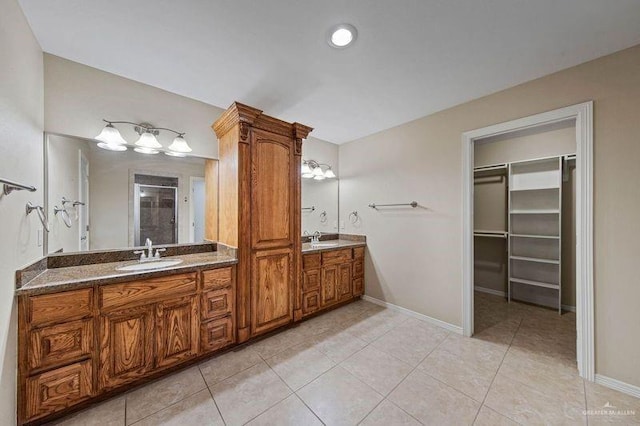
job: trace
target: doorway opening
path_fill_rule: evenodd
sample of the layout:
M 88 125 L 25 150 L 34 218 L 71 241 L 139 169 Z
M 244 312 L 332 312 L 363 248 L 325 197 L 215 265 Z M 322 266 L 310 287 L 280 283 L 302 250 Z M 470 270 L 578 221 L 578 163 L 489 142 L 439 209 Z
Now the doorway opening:
M 190 177 L 190 192 L 191 196 L 190 209 L 190 242 L 195 243 L 202 243 L 205 239 L 205 205 L 206 201 L 205 184 L 205 179 L 201 177 Z
M 480 334 L 501 318 L 498 310 L 503 309 L 503 328 L 518 327 L 528 318 L 523 332 L 530 333 L 517 343 L 542 347 L 538 342 L 526 341 L 527 337 L 544 335 L 542 319 L 550 321 L 553 330 L 563 320 L 565 334 L 557 338 L 575 340 L 575 351 L 563 355 L 575 357 L 581 377 L 594 381 L 593 291 L 592 166 L 592 102 L 580 104 L 464 133 L 463 139 L 463 331 L 466 336 Z M 575 156 L 569 151 L 536 156 L 530 152 L 493 162 L 487 160 L 494 148 L 511 143 L 518 138 L 532 137 L 547 131 L 569 132 L 575 147 Z M 571 326 L 571 288 L 575 288 L 575 318 Z M 575 233 L 571 233 L 572 222 L 562 219 L 562 211 L 575 218 Z M 475 177 L 479 176 L 494 185 L 490 191 L 489 184 L 474 185 Z M 575 181 L 575 208 L 569 206 L 570 196 Z M 502 197 L 503 212 L 495 214 L 498 197 Z M 536 151 L 542 147 L 539 142 L 530 146 Z M 475 205 L 479 195 L 485 200 Z M 571 261 L 571 245 L 576 247 Z M 488 283 L 504 285 L 500 289 Z M 550 148 L 558 148 L 552 140 Z M 481 314 L 474 318 L 476 310 Z M 551 342 L 548 347 L 554 349 Z

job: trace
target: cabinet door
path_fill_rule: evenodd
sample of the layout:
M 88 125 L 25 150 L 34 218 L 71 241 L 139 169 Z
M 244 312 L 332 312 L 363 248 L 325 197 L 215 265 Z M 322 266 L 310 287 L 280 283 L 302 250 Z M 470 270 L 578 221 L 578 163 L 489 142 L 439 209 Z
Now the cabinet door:
M 354 278 L 353 281 L 353 292 L 354 296 L 360 296 L 364 294 L 364 278 Z
M 338 280 L 338 265 L 330 265 L 322 268 L 321 279 L 321 306 L 323 307 L 328 306 L 337 302 L 338 300 L 338 292 L 337 288 Z
M 161 368 L 176 364 L 196 356 L 198 352 L 198 339 L 199 325 L 197 295 L 185 297 L 158 303 L 156 307 L 156 367 Z
M 293 245 L 294 190 L 293 159 L 293 142 L 290 138 L 255 129 L 252 131 L 251 152 L 251 225 L 252 245 L 253 249 L 263 249 L 289 246 Z M 299 239 L 299 234 L 294 237 Z
M 347 263 L 343 264 L 340 264 L 338 268 L 338 298 L 340 301 L 349 299 L 353 296 L 352 287 L 352 267 L 351 263 Z
M 286 249 L 263 251 L 253 254 L 251 280 L 251 310 L 252 322 L 251 326 L 252 334 L 258 334 L 291 322 L 293 318 L 292 306 L 293 288 L 293 249 Z
M 153 333 L 154 327 L 154 305 L 147 305 L 103 314 L 100 318 L 100 361 L 99 382 L 101 388 L 112 388 L 133 381 L 142 377 L 153 369 L 154 349 Z

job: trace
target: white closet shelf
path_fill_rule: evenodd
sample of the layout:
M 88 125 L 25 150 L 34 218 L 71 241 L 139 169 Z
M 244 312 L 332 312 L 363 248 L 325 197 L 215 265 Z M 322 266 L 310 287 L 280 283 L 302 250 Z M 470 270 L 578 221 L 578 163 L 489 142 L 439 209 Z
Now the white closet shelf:
M 499 238 L 507 238 L 508 236 L 508 232 L 506 231 L 484 230 L 474 230 L 474 236 L 480 237 Z
M 561 261 L 557 260 L 532 257 L 518 256 L 510 256 L 510 259 L 515 260 L 533 262 L 550 264 L 554 264 L 559 265 Z
M 557 240 L 561 238 L 559 236 L 545 235 L 525 234 L 511 234 L 512 237 L 520 238 L 524 238 L 545 239 L 553 239 Z
M 511 192 L 520 192 L 533 191 L 554 190 L 558 190 L 560 186 L 542 186 L 540 187 L 519 188 L 511 188 Z
M 510 281 L 523 284 L 541 287 L 559 290 L 560 286 L 558 284 L 536 281 L 519 278 L 512 277 L 511 276 Z
M 511 210 L 510 214 L 559 214 L 561 210 L 557 209 L 529 209 L 525 210 L 523 209 L 519 209 L 517 210 Z

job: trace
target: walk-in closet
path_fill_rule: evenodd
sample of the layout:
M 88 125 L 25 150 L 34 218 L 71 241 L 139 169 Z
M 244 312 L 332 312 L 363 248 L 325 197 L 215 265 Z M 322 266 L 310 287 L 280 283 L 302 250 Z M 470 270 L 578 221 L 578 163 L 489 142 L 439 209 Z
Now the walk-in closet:
M 476 334 L 505 323 L 514 326 L 523 318 L 549 317 L 553 315 L 575 321 L 575 234 L 575 169 L 576 133 L 574 121 L 565 121 L 479 140 L 474 147 L 474 320 Z M 535 319 L 529 323 L 535 326 Z

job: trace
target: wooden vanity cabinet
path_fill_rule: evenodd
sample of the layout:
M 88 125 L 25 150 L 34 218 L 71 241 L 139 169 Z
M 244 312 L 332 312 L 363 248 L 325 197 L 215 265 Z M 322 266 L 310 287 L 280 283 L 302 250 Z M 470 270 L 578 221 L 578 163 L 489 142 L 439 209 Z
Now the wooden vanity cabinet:
M 300 290 L 301 264 L 301 163 L 302 141 L 313 129 L 298 123 L 290 123 L 262 114 L 261 110 L 235 102 L 214 124 L 213 128 L 219 141 L 218 188 L 218 234 L 207 237 L 238 249 L 236 308 L 237 314 L 238 341 L 242 342 L 290 323 L 302 310 L 303 301 Z
M 33 296 L 20 296 L 18 302 L 19 321 L 18 424 L 44 421 L 49 416 L 107 392 L 125 390 L 158 375 L 163 370 L 197 360 L 235 343 L 234 321 L 235 315 L 235 266 L 216 269 L 170 275 L 161 277 Z
M 308 316 L 324 309 L 360 296 L 364 293 L 364 247 L 355 247 L 357 248 L 337 249 L 303 255 L 302 289 L 302 317 Z

